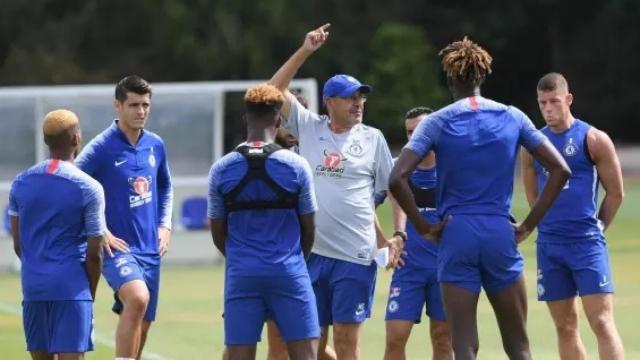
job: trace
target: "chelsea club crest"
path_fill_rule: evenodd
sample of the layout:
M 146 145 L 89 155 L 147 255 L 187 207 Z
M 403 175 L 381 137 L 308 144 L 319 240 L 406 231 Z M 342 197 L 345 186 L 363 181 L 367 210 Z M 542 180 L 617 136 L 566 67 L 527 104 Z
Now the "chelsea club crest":
M 564 146 L 563 151 L 566 156 L 573 156 L 577 153 L 577 149 L 575 145 L 573 143 L 573 138 L 570 138 L 568 143 Z

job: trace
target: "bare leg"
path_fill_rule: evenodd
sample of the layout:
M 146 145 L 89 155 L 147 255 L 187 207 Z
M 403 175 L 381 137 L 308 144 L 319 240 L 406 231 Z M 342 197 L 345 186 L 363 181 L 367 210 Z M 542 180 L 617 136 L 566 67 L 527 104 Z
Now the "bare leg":
M 614 322 L 613 309 L 613 294 L 606 294 L 596 294 L 583 296 L 582 301 L 584 309 L 592 330 L 597 338 L 599 355 L 601 360 L 605 359 L 610 360 L 624 359 L 624 350 L 622 342 Z
M 509 359 L 515 359 L 530 360 L 531 356 L 526 328 L 527 312 L 527 303 L 525 282 L 523 276 L 520 276 L 514 284 L 507 288 L 498 292 L 492 293 L 488 293 L 487 296 L 494 310 L 498 323 L 502 337 L 503 347 Z
M 142 325 L 144 316 L 149 300 L 149 292 L 145 283 L 140 280 L 134 280 L 126 283 L 119 289 L 117 295 L 123 304 L 123 309 L 120 315 L 116 332 L 116 357 L 134 358 L 138 356 L 141 345 Z
M 297 341 L 292 341 L 286 343 L 289 355 L 291 360 L 313 360 L 317 359 L 318 347 L 318 339 L 316 338 L 314 339 L 309 339 Z
M 30 354 L 33 360 L 54 360 L 54 355 L 47 352 L 35 351 L 31 351 Z
M 143 320 L 142 324 L 141 333 L 140 344 L 137 359 L 138 360 L 142 359 L 142 355 L 143 349 L 144 348 L 151 323 L 150 321 Z
M 444 321 L 432 320 L 430 322 L 430 334 L 433 352 L 433 360 L 453 360 L 453 352 L 452 348 L 450 332 L 448 323 Z
M 452 346 L 456 360 L 464 360 L 468 359 L 472 360 L 476 358 L 479 346 L 477 326 L 477 306 L 479 294 L 449 283 L 441 283 L 441 291 L 446 314 L 451 332 Z
M 268 350 L 267 360 L 287 360 L 289 357 L 287 347 L 287 345 L 282 338 L 280 334 L 279 330 L 274 321 L 268 319 L 267 324 L 267 328 Z
M 256 345 L 255 344 L 251 345 L 237 345 L 227 346 L 228 360 L 255 360 L 256 356 Z
M 577 300 L 576 296 L 571 298 L 555 301 L 548 301 L 547 305 L 555 325 L 557 337 L 559 355 L 562 360 L 586 360 L 586 352 L 580 336 L 578 323 L 579 323 Z
M 388 320 L 386 323 L 386 345 L 384 357 L 385 360 L 402 360 L 406 359 L 405 350 L 406 344 L 409 338 L 414 322 L 405 320 Z
M 360 348 L 359 343 L 361 323 L 337 323 L 333 325 L 334 334 L 333 338 L 334 342 L 334 346 L 338 360 L 356 360 L 360 359 Z

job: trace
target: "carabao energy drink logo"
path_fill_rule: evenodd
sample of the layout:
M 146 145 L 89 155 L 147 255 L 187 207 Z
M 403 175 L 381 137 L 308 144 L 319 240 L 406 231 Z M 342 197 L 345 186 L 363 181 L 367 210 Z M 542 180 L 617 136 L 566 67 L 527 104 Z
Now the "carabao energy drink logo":
M 336 177 L 340 178 L 344 172 L 344 166 L 343 162 L 348 160 L 339 152 L 335 151 L 329 152 L 325 149 L 323 152 L 324 157 L 323 159 L 323 163 L 316 166 L 315 171 L 316 176 Z

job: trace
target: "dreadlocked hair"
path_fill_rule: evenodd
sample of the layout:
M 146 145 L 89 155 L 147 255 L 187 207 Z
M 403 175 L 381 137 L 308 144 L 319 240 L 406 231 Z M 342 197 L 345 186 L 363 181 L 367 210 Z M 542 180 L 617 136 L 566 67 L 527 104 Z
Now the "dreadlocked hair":
M 463 40 L 454 42 L 448 45 L 438 53 L 442 58 L 442 62 L 443 68 L 448 77 L 454 79 L 466 82 L 471 82 L 476 85 L 481 84 L 488 74 L 492 72 L 491 68 L 492 58 L 488 52 L 465 36 Z

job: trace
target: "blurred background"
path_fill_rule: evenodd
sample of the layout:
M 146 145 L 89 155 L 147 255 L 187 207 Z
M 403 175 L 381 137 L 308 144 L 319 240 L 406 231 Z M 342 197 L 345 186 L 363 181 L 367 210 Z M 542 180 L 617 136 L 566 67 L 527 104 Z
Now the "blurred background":
M 300 45 L 305 33 L 329 21 L 330 40 L 300 69 L 294 88 L 309 98 L 311 108 L 322 112 L 320 95 L 323 82 L 335 73 L 348 73 L 375 87 L 366 105 L 365 122 L 381 129 L 395 154 L 404 143 L 403 114 L 410 108 L 422 104 L 436 109 L 450 102 L 437 51 L 466 35 L 483 46 L 494 57 L 493 72 L 483 87 L 483 96 L 521 108 L 540 128 L 544 124 L 537 108 L 535 87 L 539 78 L 552 70 L 566 75 L 574 96 L 573 115 L 603 129 L 613 138 L 621 158 L 628 197 L 609 235 L 614 281 L 618 270 L 621 331 L 631 358 L 640 358 L 640 337 L 632 329 L 640 319 L 640 276 L 633 268 L 640 259 L 636 221 L 640 216 L 640 160 L 639 85 L 640 2 L 636 0 L 563 0 L 477 1 L 281 0 L 259 1 L 227 0 L 1 0 L 0 5 L 0 156 L 0 207 L 5 205 L 11 180 L 20 171 L 47 156 L 40 135 L 40 119 L 49 110 L 64 105 L 80 115 L 86 142 L 109 125 L 115 115 L 111 105 L 114 84 L 125 75 L 138 74 L 156 85 L 149 128 L 165 138 L 176 185 L 174 242 L 165 263 L 176 266 L 165 268 L 159 324 L 166 323 L 151 333 L 150 350 L 159 350 L 158 358 L 209 358 L 221 349 L 221 325 L 222 267 L 205 226 L 201 201 L 206 193 L 206 174 L 212 162 L 243 139 L 242 94 L 249 84 L 267 80 Z M 19 278 L 3 271 L 18 269 L 5 226 L 0 239 L 0 348 L 13 348 L 16 359 L 24 356 L 19 309 Z M 551 324 L 544 306 L 535 302 L 535 249 L 532 241 L 523 247 L 527 259 L 534 351 L 539 358 L 556 358 Z M 377 310 L 371 325 L 365 328 L 364 358 L 378 358 L 384 343 L 383 314 L 390 273 L 382 273 L 377 292 Z M 98 329 L 104 339 L 94 357 L 109 358 L 114 318 L 108 313 L 109 290 L 103 286 L 99 295 Z M 487 302 L 479 311 L 487 320 L 480 330 L 486 358 L 500 358 L 501 348 Z M 409 358 L 425 358 L 428 346 L 424 328 L 409 346 Z M 523 215 L 526 209 L 519 186 L 514 205 L 516 214 Z M 595 343 L 582 321 L 586 344 L 594 355 Z M 390 232 L 388 208 L 383 207 L 379 214 Z M 205 286 L 180 289 L 194 281 L 203 281 Z

